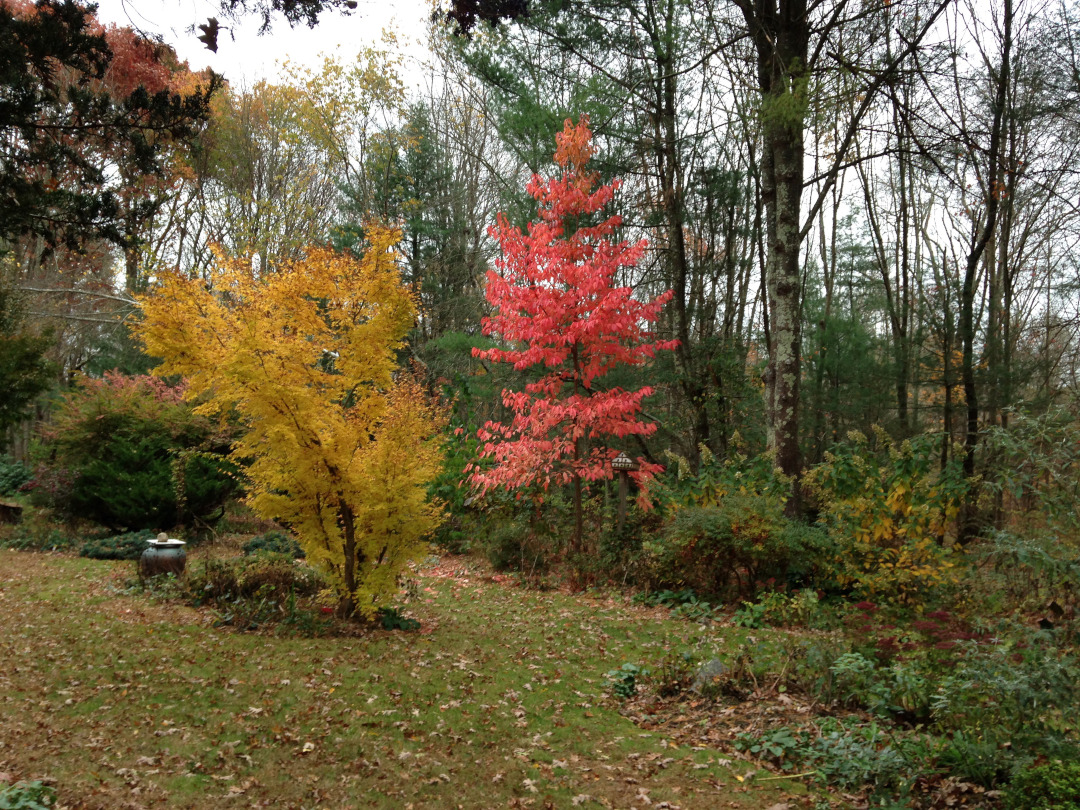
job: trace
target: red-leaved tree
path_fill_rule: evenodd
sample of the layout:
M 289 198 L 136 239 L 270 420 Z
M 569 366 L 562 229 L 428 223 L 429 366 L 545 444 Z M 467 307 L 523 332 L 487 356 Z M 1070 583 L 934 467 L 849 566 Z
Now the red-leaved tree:
M 657 425 L 639 419 L 642 400 L 653 392 L 648 385 L 633 391 L 605 385 L 605 377 L 616 367 L 640 365 L 662 350 L 673 349 L 678 341 L 655 339 L 649 328 L 672 295 L 670 291 L 647 303 L 634 299 L 631 288 L 614 286 L 618 270 L 636 265 L 646 246 L 645 240 L 632 244 L 612 239 L 622 220 L 617 214 L 593 224 L 618 187 L 618 181 L 597 187 L 598 175 L 586 166 L 595 149 L 585 114 L 575 126 L 568 118 L 557 140 L 555 159 L 561 175 L 546 181 L 535 174 L 526 188 L 539 204 L 538 218 L 524 234 L 501 213 L 489 233 L 500 242 L 502 256 L 487 277 L 486 296 L 495 313 L 482 321 L 485 334 L 497 336 L 509 348 L 473 349 L 474 357 L 513 364 L 518 371 L 541 366 L 543 375 L 520 391 L 504 390 L 501 398 L 514 417 L 508 424 L 488 421 L 479 431 L 481 457 L 495 463 L 471 470 L 471 482 L 482 494 L 496 487 L 511 490 L 532 486 L 545 493 L 552 485 L 572 485 L 575 525 L 572 549 L 580 549 L 582 533 L 582 482 L 612 477 L 610 461 L 619 451 L 609 445 L 633 435 L 650 435 Z M 640 458 L 635 480 L 643 488 L 660 467 Z

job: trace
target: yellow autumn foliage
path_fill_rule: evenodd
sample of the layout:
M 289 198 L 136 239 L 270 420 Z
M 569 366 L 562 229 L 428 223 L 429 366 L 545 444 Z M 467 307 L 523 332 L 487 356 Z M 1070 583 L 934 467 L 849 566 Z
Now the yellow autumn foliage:
M 837 550 L 834 573 L 839 583 L 869 598 L 912 604 L 922 601 L 939 586 L 956 586 L 961 575 L 960 556 L 955 546 L 957 518 L 964 491 L 963 474 L 955 462 L 943 470 L 938 463 L 938 436 L 921 436 L 896 444 L 878 429 L 879 453 L 871 450 L 866 437 L 857 433 L 849 434 L 849 443 L 838 447 L 803 479 L 822 507 L 822 521 L 832 534 Z
M 164 358 L 154 374 L 184 376 L 190 397 L 201 399 L 204 412 L 236 413 L 247 429 L 232 451 L 250 476 L 248 501 L 259 515 L 285 523 L 299 539 L 310 561 L 326 570 L 348 609 L 370 616 L 394 594 L 402 568 L 425 551 L 424 539 L 442 520 L 441 508 L 427 501 L 426 484 L 438 473 L 442 451 L 438 436 L 442 418 L 427 404 L 417 384 L 396 377 L 396 352 L 415 319 L 415 302 L 400 280 L 393 248 L 400 234 L 390 228 L 368 228 L 369 248 L 361 259 L 313 247 L 303 259 L 282 264 L 275 273 L 254 275 L 249 259 L 218 257 L 208 281 L 169 275 L 161 279 L 156 291 L 140 300 L 144 318 L 137 331 L 150 354 Z

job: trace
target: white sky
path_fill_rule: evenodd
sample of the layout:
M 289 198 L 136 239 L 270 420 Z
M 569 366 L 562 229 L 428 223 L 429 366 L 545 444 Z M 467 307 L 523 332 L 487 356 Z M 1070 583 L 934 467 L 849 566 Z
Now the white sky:
M 226 20 L 212 0 L 97 0 L 99 20 L 138 29 L 149 35 L 159 36 L 196 70 L 209 66 L 235 84 L 250 84 L 259 79 L 273 79 L 278 76 L 280 64 L 286 60 L 312 67 L 321 64 L 321 54 L 334 55 L 347 62 L 363 47 L 380 44 L 383 29 L 394 32 L 405 61 L 403 77 L 408 85 L 415 86 L 421 81 L 420 63 L 426 55 L 426 25 L 432 9 L 430 0 L 358 0 L 358 7 L 352 14 L 324 13 L 313 30 L 302 24 L 292 29 L 282 17 L 275 20 L 269 33 L 259 36 L 260 16 L 250 14 L 235 22 Z M 199 30 L 188 32 L 189 27 L 205 22 L 210 17 L 217 17 L 221 26 L 216 54 L 209 51 L 197 38 Z

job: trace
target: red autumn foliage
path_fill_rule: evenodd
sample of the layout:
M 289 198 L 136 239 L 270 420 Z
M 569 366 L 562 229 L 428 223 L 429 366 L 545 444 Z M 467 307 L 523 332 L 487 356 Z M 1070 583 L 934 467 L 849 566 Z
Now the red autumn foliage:
M 611 201 L 619 181 L 597 187 L 598 175 L 586 168 L 594 149 L 586 115 L 574 126 L 568 118 L 557 140 L 556 161 L 562 172 L 548 181 L 535 174 L 526 188 L 539 204 L 539 215 L 524 234 L 501 213 L 489 233 L 500 242 L 502 257 L 495 262 L 499 272 L 488 272 L 486 296 L 495 313 L 482 321 L 485 334 L 498 336 L 508 348 L 473 349 L 475 357 L 512 364 L 516 370 L 543 369 L 543 375 L 519 391 L 503 390 L 502 401 L 514 413 L 510 423 L 488 422 L 479 431 L 482 458 L 494 461 L 494 466 L 472 470 L 471 482 L 483 493 L 497 487 L 511 490 L 534 485 L 545 491 L 551 486 L 612 477 L 610 462 L 618 451 L 608 446 L 608 440 L 654 433 L 656 425 L 639 419 L 642 400 L 653 392 L 648 385 L 632 391 L 605 385 L 605 376 L 618 367 L 644 364 L 659 351 L 673 349 L 677 341 L 655 339 L 649 328 L 671 296 L 670 291 L 646 303 L 635 299 L 630 288 L 614 286 L 617 272 L 635 265 L 647 247 L 644 239 L 634 244 L 612 239 L 622 220 L 618 215 L 597 221 L 596 215 Z M 643 488 L 661 467 L 641 459 L 634 477 Z

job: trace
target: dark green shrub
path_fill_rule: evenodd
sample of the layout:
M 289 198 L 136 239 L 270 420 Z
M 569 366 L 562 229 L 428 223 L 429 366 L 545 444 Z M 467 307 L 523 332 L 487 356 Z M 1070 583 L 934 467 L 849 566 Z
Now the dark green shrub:
M 243 544 L 242 548 L 245 555 L 250 555 L 262 552 L 267 552 L 285 555 L 295 559 L 301 559 L 305 557 L 304 551 L 293 537 L 282 531 L 270 531 L 263 534 L 257 535 Z
M 653 588 L 689 587 L 700 594 L 711 596 L 751 596 L 760 584 L 769 580 L 785 582 L 790 575 L 805 581 L 826 544 L 823 532 L 788 519 L 783 514 L 783 501 L 768 495 L 727 494 L 716 506 L 693 506 L 676 509 L 661 535 L 644 543 L 645 562 Z
M 329 586 L 318 571 L 286 555 L 263 551 L 251 555 L 225 559 L 208 559 L 201 564 L 190 567 L 183 583 L 181 596 L 195 606 L 209 606 L 218 617 L 217 624 L 232 626 L 242 630 L 254 630 L 264 626 L 277 626 L 278 630 L 307 637 L 322 635 L 328 631 L 331 620 L 308 601 L 302 604 L 298 600 L 317 595 Z
M 148 541 L 157 535 L 149 529 L 87 541 L 80 550 L 80 556 L 94 559 L 109 560 L 137 560 L 148 547 Z
M 443 504 L 448 518 L 434 533 L 431 541 L 438 547 L 454 555 L 469 551 L 472 539 L 476 534 L 476 519 L 475 510 L 470 509 L 473 499 L 471 489 L 466 481 L 466 468 L 476 462 L 476 452 L 478 445 L 474 430 L 458 428 L 459 434 L 446 442 L 441 473 L 428 485 L 428 493 L 431 498 Z
M 1008 810 L 1028 810 L 1033 807 L 1042 810 L 1080 810 L 1080 761 L 1065 762 L 1060 760 L 1033 767 L 1018 774 L 1005 793 L 1004 806 Z
M 907 792 L 917 776 L 918 763 L 912 762 L 904 748 L 896 744 L 897 738 L 875 723 L 865 724 L 827 718 L 822 723 L 816 738 L 812 740 L 799 752 L 800 768 L 813 769 L 825 783 L 848 789 L 867 789 L 873 794 L 893 795 Z
M 134 530 L 173 526 L 180 522 L 205 521 L 235 492 L 234 471 L 214 454 L 229 450 L 229 431 L 195 412 L 183 399 L 183 391 L 154 378 L 107 374 L 103 380 L 84 379 L 76 390 L 66 395 L 43 439 L 43 462 L 32 483 L 34 498 L 70 516 L 92 520 L 110 528 Z
M 947 740 L 938 757 L 938 766 L 952 776 L 967 782 L 989 788 L 995 788 L 1008 781 L 1017 757 L 1017 752 L 1010 747 L 1003 747 L 997 739 L 988 739 L 956 732 Z
M 377 615 L 382 628 L 386 630 L 400 630 L 408 632 L 414 631 L 420 628 L 420 622 L 414 619 L 403 616 L 398 609 L 391 607 L 383 607 L 378 610 Z
M 962 733 L 973 739 L 980 739 L 1007 747 L 1017 755 L 1033 759 L 1039 756 L 1056 757 L 1075 750 L 1078 743 L 1076 726 L 1068 721 L 1080 699 L 1080 665 L 1075 658 L 1054 649 L 1052 635 L 1042 633 L 1014 642 L 1002 639 L 993 644 L 964 643 L 960 646 L 966 653 L 944 673 L 936 673 L 931 707 L 934 724 L 943 730 Z
M 10 457 L 0 457 L 0 496 L 13 494 L 32 478 L 32 472 L 25 464 Z

